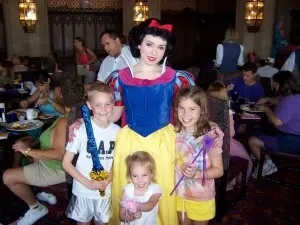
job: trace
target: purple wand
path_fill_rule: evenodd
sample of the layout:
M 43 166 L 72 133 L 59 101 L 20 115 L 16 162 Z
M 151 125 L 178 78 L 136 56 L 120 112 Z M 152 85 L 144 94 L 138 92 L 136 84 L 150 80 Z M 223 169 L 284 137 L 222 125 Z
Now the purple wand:
M 204 138 L 203 142 L 203 146 L 199 151 L 192 161 L 191 163 L 192 165 L 203 151 L 204 151 L 203 158 L 204 158 L 203 163 L 203 167 L 206 167 L 205 157 L 206 151 L 210 149 L 212 147 L 214 140 L 213 138 L 208 135 L 205 135 Z M 170 195 L 171 196 L 177 188 L 183 179 L 184 177 L 184 175 L 183 174 L 171 192 Z M 204 175 L 202 179 L 205 179 Z

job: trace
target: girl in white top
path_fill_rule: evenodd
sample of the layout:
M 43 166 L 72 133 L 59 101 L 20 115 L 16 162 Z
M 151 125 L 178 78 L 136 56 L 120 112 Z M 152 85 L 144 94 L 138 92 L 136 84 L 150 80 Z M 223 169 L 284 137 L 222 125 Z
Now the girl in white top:
M 159 185 L 154 183 L 155 181 L 155 175 L 156 167 L 155 162 L 153 158 L 149 153 L 142 151 L 138 151 L 133 154 L 128 156 L 126 160 L 127 169 L 126 176 L 131 182 L 124 187 L 120 206 L 120 215 L 121 225 L 157 225 L 156 220 L 158 209 L 158 202 L 161 196 L 162 191 Z

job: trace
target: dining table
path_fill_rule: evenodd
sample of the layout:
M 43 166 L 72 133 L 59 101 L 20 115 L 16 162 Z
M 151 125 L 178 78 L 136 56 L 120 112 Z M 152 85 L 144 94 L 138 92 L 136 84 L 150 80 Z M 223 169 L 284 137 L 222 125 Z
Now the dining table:
M 13 159 L 14 152 L 12 148 L 12 145 L 18 140 L 22 138 L 27 136 L 31 136 L 35 139 L 38 139 L 43 131 L 52 125 L 52 124 L 56 118 L 57 117 L 52 117 L 48 119 L 38 119 L 27 121 L 29 120 L 19 121 L 17 120 L 13 122 L 9 123 L 0 123 L 0 168 L 1 170 L 6 169 L 11 167 Z M 21 124 L 24 123 L 34 123 L 36 124 L 29 129 L 17 129 L 19 128 L 14 129 L 13 126 L 15 124 Z M 26 165 L 28 162 L 26 158 L 27 157 L 22 157 L 21 161 L 21 165 Z

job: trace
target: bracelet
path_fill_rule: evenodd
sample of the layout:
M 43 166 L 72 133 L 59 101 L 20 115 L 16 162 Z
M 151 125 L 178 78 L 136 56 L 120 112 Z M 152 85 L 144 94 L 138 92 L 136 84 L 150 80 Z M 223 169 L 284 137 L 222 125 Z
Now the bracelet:
M 31 152 L 31 148 L 30 147 L 28 148 L 24 151 L 24 155 L 27 156 L 29 152 L 30 150 Z

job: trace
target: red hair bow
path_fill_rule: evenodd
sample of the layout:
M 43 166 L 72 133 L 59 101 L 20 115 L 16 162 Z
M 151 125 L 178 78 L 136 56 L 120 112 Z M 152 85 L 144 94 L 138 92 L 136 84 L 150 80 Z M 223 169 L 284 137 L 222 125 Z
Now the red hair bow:
M 173 25 L 169 24 L 161 25 L 155 20 L 151 20 L 150 25 L 149 23 L 148 27 L 157 27 L 158 29 L 162 29 L 166 30 L 170 32 L 172 31 Z

